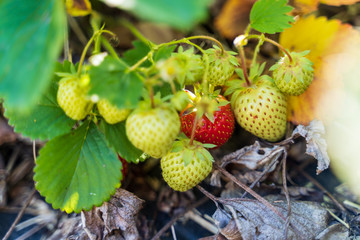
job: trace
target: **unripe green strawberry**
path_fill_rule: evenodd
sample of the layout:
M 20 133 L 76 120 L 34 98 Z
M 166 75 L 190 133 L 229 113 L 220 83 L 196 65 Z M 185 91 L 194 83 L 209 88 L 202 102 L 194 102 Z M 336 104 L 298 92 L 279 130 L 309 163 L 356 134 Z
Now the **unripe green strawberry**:
M 309 51 L 305 51 L 300 53 L 292 52 L 290 54 L 292 59 L 291 63 L 288 56 L 286 55 L 280 59 L 277 63 L 270 68 L 271 71 L 273 71 L 273 78 L 277 87 L 281 90 L 280 91 L 286 94 L 296 96 L 302 94 L 309 86 L 313 80 L 313 73 L 312 62 L 305 57 L 304 56 L 309 53 Z
M 259 137 L 272 142 L 280 140 L 285 135 L 287 122 L 286 117 L 287 102 L 286 98 L 270 80 L 260 79 L 254 84 L 236 92 L 232 102 L 234 113 L 238 123 L 246 130 Z
M 57 101 L 59 105 L 64 111 L 66 115 L 75 120 L 80 120 L 86 117 L 90 112 L 94 104 L 87 98 L 86 93 L 87 95 L 88 85 L 83 86 L 80 81 L 80 79 L 74 78 L 65 78 L 59 81 L 59 86 L 57 94 Z
M 201 81 L 204 73 L 204 68 L 201 56 L 194 53 L 194 48 L 187 49 L 189 50 L 184 51 L 182 47 L 179 47 L 178 53 L 173 53 L 172 56 L 165 61 L 158 64 L 158 69 L 159 67 L 161 77 L 166 81 L 175 79 L 177 81 L 182 85 L 190 85 L 195 83 Z
M 104 99 L 101 99 L 97 104 L 98 109 L 100 114 L 104 118 L 106 122 L 110 124 L 114 124 L 122 121 L 125 120 L 130 113 L 131 110 L 129 109 L 120 109 L 113 105 L 108 101 Z
M 236 66 L 238 66 L 238 62 L 237 60 L 233 55 L 237 54 L 236 53 L 229 51 L 225 51 L 223 52 L 216 46 L 213 48 L 205 50 L 208 55 L 209 63 L 209 67 L 207 73 L 207 78 L 209 83 L 215 86 L 223 86 L 225 83 L 233 74 Z
M 178 114 L 173 108 L 166 106 L 157 106 L 156 108 L 146 107 L 141 107 L 132 112 L 126 120 L 126 133 L 129 139 L 134 146 L 155 158 L 159 158 L 167 154 L 180 130 L 180 122 Z
M 171 152 L 170 152 L 161 159 L 161 163 L 162 173 L 164 179 L 170 187 L 177 191 L 186 191 L 192 188 L 198 184 L 204 179 L 205 179 L 212 169 L 212 163 L 213 159 L 210 153 L 203 147 L 201 143 L 194 141 L 190 146 L 188 138 L 184 140 L 175 142 Z

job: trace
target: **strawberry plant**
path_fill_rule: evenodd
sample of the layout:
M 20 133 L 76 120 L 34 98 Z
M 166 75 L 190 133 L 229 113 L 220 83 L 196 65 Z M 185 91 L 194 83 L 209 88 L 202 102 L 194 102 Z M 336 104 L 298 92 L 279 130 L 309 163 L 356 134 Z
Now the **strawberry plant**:
M 163 178 L 176 191 L 186 191 L 197 185 L 209 175 L 212 169 L 213 159 L 211 149 L 224 145 L 234 132 L 235 119 L 243 129 L 264 140 L 272 142 L 280 141 L 286 135 L 287 95 L 301 95 L 312 82 L 313 74 L 312 63 L 305 57 L 306 53 L 289 52 L 278 43 L 264 35 L 281 32 L 295 20 L 287 14 L 293 9 L 286 5 L 286 0 L 260 0 L 255 3 L 250 15 L 250 24 L 245 33 L 236 38 L 234 42 L 236 52 L 227 50 L 217 39 L 209 36 L 193 36 L 158 44 L 146 39 L 131 23 L 123 22 L 138 39 L 133 43 L 134 48 L 119 55 L 106 37 L 117 38 L 116 34 L 107 29 L 96 14 L 91 15 L 92 36 L 85 46 L 77 64 L 73 64 L 68 54 L 62 64 L 56 61 L 59 55 L 66 26 L 62 1 L 48 0 L 26 3 L 19 11 L 27 7 L 36 9 L 47 17 L 47 21 L 36 15 L 27 14 L 17 19 L 14 15 L 0 24 L 0 29 L 7 24 L 13 26 L 0 31 L 0 49 L 2 53 L 0 75 L 0 94 L 4 101 L 5 115 L 16 131 L 29 138 L 47 141 L 39 153 L 34 172 L 36 188 L 54 208 L 71 213 L 90 209 L 107 201 L 121 184 L 123 164 L 117 157 L 136 164 L 150 157 L 160 159 Z M 168 1 L 136 1 L 136 6 L 125 6 L 123 2 L 102 1 L 108 4 L 129 11 L 142 18 L 165 23 L 182 30 L 191 29 L 192 23 L 202 19 L 203 11 L 192 12 L 197 8 L 203 9 L 209 1 L 185 1 L 168 11 Z M 264 42 L 269 42 L 280 48 L 285 55 L 269 69 L 264 62 L 259 64 L 257 56 Z M 14 67 L 34 52 L 24 39 L 18 36 L 17 43 L 10 43 L 19 28 L 40 41 L 33 41 L 38 52 L 47 52 L 23 63 L 23 71 L 16 71 Z M 252 38 L 259 41 L 249 68 L 246 62 L 244 49 Z M 13 9 L 16 1 L 5 0 L 0 3 L 0 12 Z M 147 9 L 154 3 L 164 14 L 158 16 L 150 15 Z M 192 18 L 183 20 L 178 13 L 183 6 Z M 22 24 L 30 18 L 34 28 L 22 29 Z M 212 42 L 211 46 L 194 43 L 199 41 Z M 272 77 L 263 73 L 268 70 L 273 71 Z M 251 34 L 251 29 L 257 30 L 260 34 Z M 195 95 L 190 94 L 187 89 L 194 90 Z M 12 47 L 4 49 L 8 45 Z

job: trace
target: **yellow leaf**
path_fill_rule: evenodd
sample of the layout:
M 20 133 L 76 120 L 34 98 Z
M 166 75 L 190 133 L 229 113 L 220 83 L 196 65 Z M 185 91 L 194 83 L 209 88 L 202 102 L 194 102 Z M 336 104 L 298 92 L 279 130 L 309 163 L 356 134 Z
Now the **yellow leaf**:
M 229 39 L 233 39 L 240 34 L 242 34 L 249 23 L 249 19 L 250 11 L 252 7 L 256 0 L 228 0 L 225 4 L 220 13 L 215 20 L 215 27 L 217 28 L 221 35 Z
M 344 57 L 345 52 L 352 46 L 360 45 L 359 33 L 353 29 L 350 25 L 344 24 L 337 20 L 328 20 L 324 17 L 315 18 L 314 15 L 306 18 L 301 18 L 295 23 L 293 27 L 285 30 L 280 36 L 280 44 L 292 51 L 301 51 L 308 50 L 312 51 L 307 56 L 314 64 L 314 80 L 307 91 L 302 95 L 295 97 L 289 97 L 288 112 L 288 120 L 296 124 L 307 124 L 315 118 L 323 120 L 330 120 L 335 113 L 334 109 L 341 103 L 343 92 L 343 74 L 346 67 L 352 65 L 351 61 L 354 57 Z M 348 54 L 354 51 L 352 48 Z
M 319 2 L 319 0 L 294 0 L 293 3 L 297 13 L 301 14 L 301 15 L 309 13 L 314 11 L 317 10 Z
M 328 5 L 338 6 L 343 5 L 350 5 L 360 1 L 360 0 L 320 0 L 320 3 Z
M 69 15 L 71 15 L 75 17 L 82 16 L 84 16 L 90 14 L 92 9 L 91 4 L 89 0 L 66 0 L 66 9 Z

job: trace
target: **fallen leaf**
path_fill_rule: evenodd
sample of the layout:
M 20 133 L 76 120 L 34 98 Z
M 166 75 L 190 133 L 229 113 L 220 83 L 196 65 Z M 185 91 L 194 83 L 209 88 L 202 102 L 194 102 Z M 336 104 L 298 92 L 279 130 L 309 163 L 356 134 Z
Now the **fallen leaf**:
M 221 35 L 229 39 L 233 39 L 240 34 L 244 32 L 249 22 L 250 11 L 252 7 L 256 0 L 228 0 L 225 4 L 220 13 L 215 20 L 215 26 Z
M 360 53 L 360 33 L 347 24 L 343 24 L 338 20 L 328 20 L 324 17 L 319 17 L 312 16 L 305 18 L 301 18 L 290 28 L 285 30 L 280 36 L 280 44 L 291 51 L 299 51 L 310 50 L 308 57 L 314 64 L 314 80 L 306 92 L 299 96 L 290 96 L 288 102 L 288 120 L 296 124 L 307 124 L 314 118 L 329 122 L 338 114 L 336 110 L 341 108 L 342 100 L 344 96 L 344 80 L 346 76 L 354 67 L 355 59 Z
M 82 211 L 82 220 L 85 231 L 90 239 L 122 239 L 131 240 L 140 239 L 136 223 L 136 216 L 142 206 L 143 201 L 131 193 L 120 188 L 116 192 L 114 196 L 112 196 L 110 200 L 99 207 L 95 207 L 89 212 Z
M 66 3 L 66 9 L 68 14 L 75 17 L 84 16 L 90 14 L 92 9 L 91 4 L 89 0 L 66 0 L 65 5 Z
M 325 128 L 321 121 L 317 120 L 312 120 L 308 126 L 298 125 L 294 131 L 293 130 L 292 136 L 299 135 L 306 139 L 306 154 L 313 156 L 318 161 L 317 170 L 317 174 L 321 173 L 324 170 L 328 168 L 330 163 L 330 159 L 327 152 L 327 145 L 326 141 L 324 137 L 325 132 Z
M 327 228 L 316 237 L 317 240 L 345 240 L 349 239 L 349 229 L 347 229 L 344 225 L 340 223 L 337 223 L 332 225 Z
M 273 161 L 277 160 L 280 155 L 285 151 L 285 147 L 275 145 L 271 147 L 262 147 L 257 140 L 253 145 L 247 146 L 225 156 L 219 161 L 222 168 L 226 167 L 229 163 L 239 164 L 243 165 L 252 170 L 257 169 L 260 167 L 268 166 L 266 165 L 273 163 Z M 220 174 L 218 170 L 214 170 L 212 174 L 210 182 L 214 186 L 221 186 L 220 179 Z M 268 172 L 274 171 L 276 165 L 275 163 L 272 168 Z
M 225 209 L 217 209 L 213 216 L 222 234 L 224 233 L 221 229 L 225 229 L 233 235 L 235 230 L 241 234 L 241 238 L 236 239 L 283 239 L 284 233 L 285 222 L 281 219 L 273 212 L 264 205 L 256 200 L 233 198 L 232 194 L 222 195 L 222 203 L 225 207 Z M 324 207 L 317 203 L 305 201 L 299 201 L 291 200 L 291 207 L 292 211 L 290 221 L 299 231 L 302 236 L 298 236 L 290 226 L 288 232 L 287 239 L 313 239 L 328 226 L 329 215 Z M 287 204 L 286 200 L 281 200 L 281 196 L 267 196 L 268 199 L 285 217 L 287 213 Z M 232 232 L 229 228 L 233 230 Z

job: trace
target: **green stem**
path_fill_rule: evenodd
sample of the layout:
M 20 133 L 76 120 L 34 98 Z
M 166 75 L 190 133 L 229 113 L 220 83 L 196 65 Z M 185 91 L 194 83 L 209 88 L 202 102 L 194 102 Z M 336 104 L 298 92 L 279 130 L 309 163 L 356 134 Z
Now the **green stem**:
M 257 56 L 260 50 L 260 47 L 263 45 L 264 41 L 265 40 L 260 39 L 255 49 L 251 65 L 252 67 L 256 62 Z
M 86 54 L 88 50 L 95 38 L 99 37 L 102 33 L 106 33 L 111 35 L 114 36 L 116 35 L 110 31 L 106 30 L 99 30 L 95 32 L 94 33 L 93 35 L 87 43 L 83 50 L 79 63 L 77 74 L 79 78 L 81 75 L 82 66 L 86 56 Z
M 247 83 L 247 86 L 251 86 L 251 83 L 248 77 L 247 70 L 246 66 L 245 55 L 244 51 L 243 46 L 238 46 L 238 49 L 240 54 L 242 65 L 241 63 L 243 71 L 246 83 Z
M 245 32 L 245 34 L 243 35 L 247 36 L 250 32 L 251 28 L 251 24 L 249 24 L 246 29 Z
M 222 46 L 221 42 L 214 38 L 209 36 L 203 35 L 198 35 L 200 36 L 195 36 L 187 37 L 186 39 L 190 40 L 195 39 L 207 39 L 212 41 L 216 43 L 221 49 L 221 51 L 222 55 L 225 51 L 223 45 Z
M 93 41 L 97 35 L 97 33 L 94 33 L 93 35 L 87 43 L 84 49 L 83 50 L 79 63 L 78 70 L 77 74 L 79 78 L 81 75 L 81 71 L 83 63 L 85 59 L 86 54 Z
M 190 141 L 189 144 L 192 145 L 193 145 L 193 142 L 195 137 L 196 127 L 200 119 L 196 114 L 194 121 L 192 130 L 191 135 Z
M 150 58 L 151 58 L 151 57 L 153 53 L 153 51 L 150 51 L 149 53 L 137 62 L 132 66 L 131 66 L 129 70 L 132 71 L 133 71 L 137 68 L 143 63 Z
M 288 57 L 290 62 L 292 62 L 293 61 L 291 56 L 289 52 L 281 45 L 275 41 L 266 37 L 262 37 L 258 35 L 250 35 L 245 37 L 248 39 L 263 39 L 265 41 L 270 43 L 274 45 L 283 51 Z
M 117 60 L 121 62 L 123 62 L 119 57 L 116 52 L 112 45 L 108 42 L 106 38 L 102 37 L 100 37 L 101 39 L 101 43 L 105 49 L 106 49 L 108 53 Z
M 137 37 L 139 40 L 148 45 L 151 49 L 155 47 L 156 45 L 152 42 L 149 40 L 137 30 L 133 24 L 127 20 L 123 19 L 120 22 L 127 28 L 131 31 L 133 35 Z

